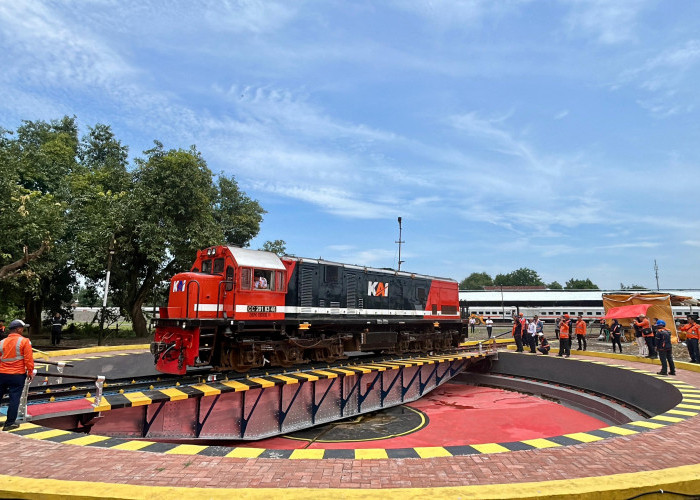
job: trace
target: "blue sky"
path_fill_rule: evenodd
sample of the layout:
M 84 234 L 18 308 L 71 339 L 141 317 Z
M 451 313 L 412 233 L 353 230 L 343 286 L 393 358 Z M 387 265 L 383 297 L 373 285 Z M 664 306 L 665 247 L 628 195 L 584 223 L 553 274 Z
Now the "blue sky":
M 535 269 L 546 282 L 588 277 L 603 288 L 616 288 L 621 283 L 655 286 L 653 263 L 658 260 L 661 288 L 700 288 L 698 199 L 700 195 L 700 3 L 689 0 L 601 0 L 289 1 L 127 2 L 106 0 L 0 1 L 0 126 L 15 129 L 22 119 L 50 119 L 76 114 L 83 129 L 98 122 L 110 124 L 135 158 L 157 138 L 169 148 L 197 146 L 213 171 L 234 174 L 243 189 L 268 210 L 255 249 L 266 240 L 285 239 L 289 253 L 363 265 L 396 267 L 399 216 L 403 217 L 403 270 L 462 279 L 472 272 L 506 273 L 523 266 Z

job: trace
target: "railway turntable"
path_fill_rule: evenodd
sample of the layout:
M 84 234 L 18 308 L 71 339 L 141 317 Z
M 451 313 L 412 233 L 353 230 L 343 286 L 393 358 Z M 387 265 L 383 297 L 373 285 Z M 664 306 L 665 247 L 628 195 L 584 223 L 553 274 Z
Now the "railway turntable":
M 562 359 L 501 352 L 488 371 L 461 372 L 423 398 L 327 427 L 287 433 L 261 441 L 201 442 L 173 439 L 125 439 L 102 434 L 87 434 L 28 423 L 16 431 L 0 435 L 0 457 L 8 467 L 0 482 L 0 491 L 27 498 L 40 494 L 116 498 L 142 498 L 162 496 L 267 498 L 271 496 L 317 498 L 335 495 L 341 498 L 445 496 L 467 498 L 561 498 L 572 494 L 584 498 L 626 498 L 661 490 L 694 495 L 700 485 L 700 452 L 695 444 L 700 436 L 700 373 L 681 367 L 676 378 L 658 376 L 646 370 L 647 366 L 621 358 L 597 361 L 584 357 Z

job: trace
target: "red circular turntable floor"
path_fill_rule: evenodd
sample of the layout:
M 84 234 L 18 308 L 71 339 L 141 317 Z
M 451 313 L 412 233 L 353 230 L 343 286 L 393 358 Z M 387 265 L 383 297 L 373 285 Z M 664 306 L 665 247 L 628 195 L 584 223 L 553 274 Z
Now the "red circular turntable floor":
M 492 388 L 447 383 L 421 399 L 396 410 L 391 418 L 383 417 L 390 422 L 379 423 L 386 431 L 387 438 L 372 437 L 368 440 L 361 426 L 373 426 L 373 419 L 382 418 L 381 412 L 344 424 L 346 439 L 334 441 L 328 438 L 327 426 L 321 427 L 316 433 L 304 431 L 303 436 L 277 437 L 254 442 L 236 443 L 236 445 L 270 449 L 347 449 L 380 448 L 389 449 L 419 447 L 452 446 L 517 441 L 556 436 L 569 433 L 589 431 L 607 426 L 605 422 L 554 402 L 515 392 Z M 356 434 L 357 440 L 346 438 Z M 357 426 L 357 433 L 353 432 L 352 426 Z

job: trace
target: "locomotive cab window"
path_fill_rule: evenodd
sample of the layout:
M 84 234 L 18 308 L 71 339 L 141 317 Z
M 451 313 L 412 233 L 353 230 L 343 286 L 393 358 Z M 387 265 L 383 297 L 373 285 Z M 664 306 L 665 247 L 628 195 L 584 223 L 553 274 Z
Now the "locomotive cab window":
M 227 266 L 226 269 L 225 282 L 226 280 L 225 289 L 227 291 L 232 291 L 233 289 L 234 272 L 234 268 L 231 266 Z
M 274 272 L 266 270 L 256 269 L 254 272 L 254 288 L 257 290 L 275 290 L 274 281 Z
M 213 274 L 218 274 L 223 273 L 224 269 L 224 258 L 218 258 L 214 260 L 213 269 Z
M 210 259 L 202 261 L 202 273 L 207 274 L 211 274 L 212 268 L 212 260 Z

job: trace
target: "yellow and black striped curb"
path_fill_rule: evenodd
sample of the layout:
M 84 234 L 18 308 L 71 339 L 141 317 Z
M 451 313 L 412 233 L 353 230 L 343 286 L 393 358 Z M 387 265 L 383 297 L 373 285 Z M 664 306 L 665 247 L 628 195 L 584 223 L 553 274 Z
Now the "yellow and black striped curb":
M 377 372 L 397 370 L 401 368 L 414 367 L 439 363 L 457 361 L 467 359 L 482 359 L 488 357 L 487 353 L 464 352 L 456 354 L 429 356 L 369 363 L 338 366 L 331 368 L 313 369 L 304 371 L 245 378 L 236 380 L 225 380 L 159 389 L 154 389 L 141 392 L 126 392 L 104 396 L 95 411 L 107 411 L 114 409 L 187 399 L 195 397 L 214 396 L 229 392 L 243 392 L 255 389 L 264 389 L 277 386 L 296 384 L 340 377 L 359 375 Z M 89 397 L 88 401 L 95 403 L 95 397 Z
M 375 448 L 369 449 L 268 449 L 249 447 L 208 446 L 188 444 L 175 444 L 88 435 L 44 427 L 29 423 L 22 424 L 19 429 L 10 432 L 28 438 L 84 446 L 125 450 L 133 450 L 183 455 L 197 455 L 240 458 L 328 459 L 393 459 L 446 457 L 500 453 L 512 451 L 534 450 L 584 444 L 621 436 L 631 436 L 681 422 L 700 414 L 700 389 L 689 384 L 634 368 L 590 360 L 571 360 L 595 363 L 636 372 L 663 380 L 682 394 L 682 401 L 675 407 L 662 414 L 620 425 L 609 426 L 594 430 L 550 437 L 500 443 L 488 443 L 471 445 L 390 449 Z M 435 359 L 411 360 L 418 363 L 437 362 Z M 246 384 L 246 390 L 255 388 Z M 322 370 L 330 375 L 330 370 Z M 170 399 L 177 396 L 171 393 Z M 200 384 L 208 387 L 212 384 Z

